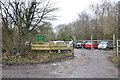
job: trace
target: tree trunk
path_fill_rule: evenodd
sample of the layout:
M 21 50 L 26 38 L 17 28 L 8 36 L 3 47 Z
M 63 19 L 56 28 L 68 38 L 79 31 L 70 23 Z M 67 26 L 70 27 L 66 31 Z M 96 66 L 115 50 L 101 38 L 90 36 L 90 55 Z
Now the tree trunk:
M 120 0 L 118 3 L 118 39 L 120 39 Z

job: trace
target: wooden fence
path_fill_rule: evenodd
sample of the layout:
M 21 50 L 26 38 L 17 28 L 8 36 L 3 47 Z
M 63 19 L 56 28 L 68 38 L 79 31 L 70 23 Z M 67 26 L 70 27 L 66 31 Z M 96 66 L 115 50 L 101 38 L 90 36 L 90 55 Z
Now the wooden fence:
M 31 45 L 31 49 L 34 50 L 73 50 L 73 44 L 68 42 L 71 42 L 69 41 L 60 42 L 56 42 L 50 41 L 52 42 L 33 42 Z

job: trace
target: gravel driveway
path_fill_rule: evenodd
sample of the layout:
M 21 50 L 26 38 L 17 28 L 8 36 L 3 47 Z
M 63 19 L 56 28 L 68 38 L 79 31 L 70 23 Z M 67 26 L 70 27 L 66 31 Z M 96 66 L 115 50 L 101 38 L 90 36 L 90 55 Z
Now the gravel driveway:
M 109 61 L 108 57 L 111 56 L 108 52 L 96 50 L 85 50 L 75 49 L 74 51 L 75 57 L 71 59 L 68 59 L 52 63 L 44 64 L 28 65 L 21 66 L 17 66 L 3 67 L 2 72 L 3 70 L 2 74 L 3 78 L 118 78 L 118 70 L 116 66 L 112 63 Z

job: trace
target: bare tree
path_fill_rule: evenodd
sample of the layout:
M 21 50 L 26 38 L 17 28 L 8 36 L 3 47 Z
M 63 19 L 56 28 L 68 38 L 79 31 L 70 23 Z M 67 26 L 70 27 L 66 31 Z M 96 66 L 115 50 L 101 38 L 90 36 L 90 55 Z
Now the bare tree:
M 113 34 L 116 34 L 115 30 L 116 32 L 116 26 L 117 18 L 116 17 L 117 13 L 115 8 L 116 6 L 112 3 L 109 1 L 103 1 L 105 0 L 101 1 L 102 2 L 98 4 L 94 4 L 90 7 L 92 7 L 92 11 L 95 16 L 96 24 L 96 28 L 95 26 L 96 31 L 95 29 L 96 37 L 98 39 L 111 39 Z
M 118 39 L 120 39 L 120 0 L 118 3 Z
M 27 2 L 22 2 L 21 0 L 17 1 L 18 0 L 10 1 L 10 0 L 7 2 L 2 2 L 0 1 L 2 9 L 1 8 L 2 15 L 6 14 L 9 18 L 11 20 L 12 24 L 13 27 L 17 27 L 16 28 L 18 32 L 18 37 L 20 50 L 22 50 L 25 42 L 27 39 L 28 34 L 35 30 L 38 26 L 43 25 L 45 21 L 56 19 L 54 18 L 56 17 L 51 14 L 49 14 L 57 10 L 59 8 L 55 8 L 51 2 L 50 4 L 50 1 L 41 0 L 38 2 L 35 0 L 25 3 Z M 3 26 L 6 27 L 7 23 L 8 23 L 10 22 L 5 21 L 4 22 L 6 22 L 6 25 Z M 3 18 L 2 20 L 3 21 Z
M 73 30 L 72 26 L 73 27 L 71 24 L 61 24 L 63 25 L 58 25 L 56 28 L 57 34 L 57 38 L 60 40 L 71 40 L 73 36 L 73 32 L 72 34 Z
M 38 34 L 43 35 L 45 35 L 47 41 L 50 41 L 55 39 L 55 35 L 52 27 L 52 24 L 48 22 L 47 22 L 41 26 L 39 26 L 37 30 L 38 30 Z
M 12 24 L 10 17 L 9 19 L 9 16 L 6 11 L 1 8 L 0 7 L 1 12 L 0 10 L 1 16 L 2 29 L 1 27 L 2 31 L 2 41 L 3 47 L 2 45 L 3 50 L 5 50 L 9 53 L 10 53 L 12 49 L 14 44 L 13 41 L 13 35 L 14 27 L 13 29 L 11 24 Z M 4 14 L 4 15 L 3 16 L 3 14 Z

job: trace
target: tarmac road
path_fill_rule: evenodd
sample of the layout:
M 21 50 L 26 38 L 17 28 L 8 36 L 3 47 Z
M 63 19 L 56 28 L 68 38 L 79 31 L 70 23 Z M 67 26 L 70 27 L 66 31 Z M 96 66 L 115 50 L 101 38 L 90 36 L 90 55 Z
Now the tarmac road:
M 118 68 L 112 63 L 111 62 L 108 58 L 110 56 L 111 56 L 108 52 L 96 50 L 85 50 L 75 49 L 74 51 L 75 57 L 71 59 L 68 59 L 52 63 L 44 64 L 28 65 L 21 66 L 17 66 L 3 67 L 2 72 L 2 77 L 5 78 L 118 78 Z

